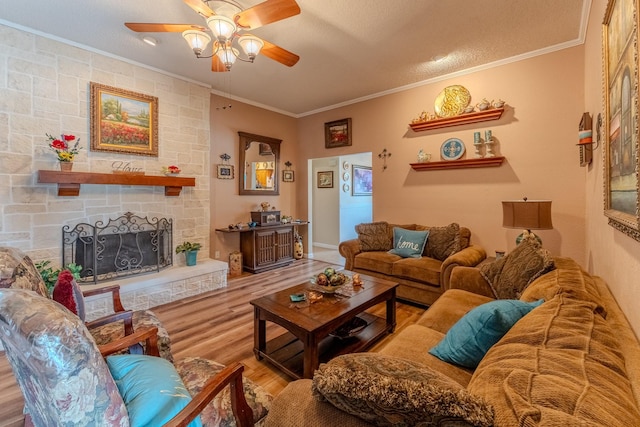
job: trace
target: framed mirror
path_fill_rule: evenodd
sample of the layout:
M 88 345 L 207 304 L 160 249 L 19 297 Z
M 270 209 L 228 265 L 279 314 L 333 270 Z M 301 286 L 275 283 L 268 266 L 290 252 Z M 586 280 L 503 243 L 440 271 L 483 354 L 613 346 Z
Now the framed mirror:
M 279 156 L 281 140 L 264 136 L 242 132 L 238 132 L 239 136 L 239 195 L 279 195 L 278 183 L 279 169 Z

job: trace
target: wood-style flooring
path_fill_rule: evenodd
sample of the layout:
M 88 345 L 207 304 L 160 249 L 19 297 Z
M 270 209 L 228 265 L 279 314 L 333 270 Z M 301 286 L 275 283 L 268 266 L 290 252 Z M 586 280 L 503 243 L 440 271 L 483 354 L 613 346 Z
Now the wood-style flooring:
M 188 356 L 199 356 L 227 364 L 234 361 L 241 361 L 245 367 L 244 374 L 276 396 L 292 379 L 264 361 L 257 361 L 253 354 L 253 307 L 248 302 L 253 299 L 297 284 L 320 272 L 330 264 L 309 259 L 301 259 L 286 267 L 258 274 L 247 274 L 228 280 L 228 287 L 153 308 L 153 310 L 167 328 L 172 340 L 172 351 L 176 359 Z M 24 418 L 22 414 L 23 398 L 4 353 L 0 353 L 0 426 L 24 426 Z M 397 307 L 397 331 L 414 322 L 422 315 L 425 309 L 398 302 Z M 267 339 L 277 336 L 283 331 L 279 326 L 267 323 Z M 384 317 L 384 303 L 369 310 Z M 372 350 L 384 345 L 387 337 L 374 346 Z

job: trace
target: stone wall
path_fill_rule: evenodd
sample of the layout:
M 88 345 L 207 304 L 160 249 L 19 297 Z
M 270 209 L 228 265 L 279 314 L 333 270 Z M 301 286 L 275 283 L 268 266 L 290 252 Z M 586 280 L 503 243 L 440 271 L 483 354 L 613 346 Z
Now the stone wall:
M 36 261 L 48 259 L 56 266 L 61 262 L 61 226 L 87 222 L 106 221 L 129 211 L 140 216 L 173 218 L 174 223 L 174 245 L 186 240 L 201 242 L 204 246 L 199 256 L 206 258 L 209 251 L 210 151 L 209 121 L 210 95 L 209 88 L 92 51 L 53 40 L 18 29 L 0 25 L 0 212 L 0 245 L 19 247 Z M 90 151 L 90 81 L 157 97 L 159 116 L 159 157 Z M 196 178 L 196 187 L 185 187 L 179 197 L 165 197 L 163 187 L 107 185 L 82 185 L 79 197 L 58 197 L 56 184 L 37 184 L 38 169 L 55 170 L 59 168 L 55 154 L 47 147 L 47 135 L 73 134 L 80 138 L 82 148 L 74 163 L 74 171 L 111 173 L 114 161 L 144 170 L 147 175 L 160 175 L 162 166 L 177 165 L 183 170 L 182 175 Z M 184 265 L 183 257 L 176 257 L 177 262 Z

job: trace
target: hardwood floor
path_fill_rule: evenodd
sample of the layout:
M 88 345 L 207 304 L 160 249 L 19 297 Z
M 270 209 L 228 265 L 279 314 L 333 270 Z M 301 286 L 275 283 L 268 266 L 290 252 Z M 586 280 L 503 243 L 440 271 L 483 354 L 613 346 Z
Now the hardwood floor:
M 229 280 L 226 288 L 217 290 L 157 307 L 152 309 L 167 328 L 172 340 L 172 351 L 176 359 L 189 356 L 197 356 L 211 359 L 224 364 L 240 360 L 245 366 L 245 375 L 276 396 L 292 379 L 266 362 L 256 360 L 253 354 L 253 308 L 248 302 L 253 299 L 300 283 L 330 265 L 324 262 L 308 259 L 296 260 L 291 266 L 258 274 L 247 274 Z M 20 426 L 24 425 L 22 413 L 23 398 L 4 353 L 0 352 L 0 408 L 0 426 Z M 397 331 L 414 322 L 422 315 L 425 309 L 398 302 L 397 307 Z M 283 329 L 267 322 L 267 340 L 282 333 Z M 384 316 L 384 303 L 368 310 Z M 373 347 L 373 351 L 385 344 L 384 339 Z

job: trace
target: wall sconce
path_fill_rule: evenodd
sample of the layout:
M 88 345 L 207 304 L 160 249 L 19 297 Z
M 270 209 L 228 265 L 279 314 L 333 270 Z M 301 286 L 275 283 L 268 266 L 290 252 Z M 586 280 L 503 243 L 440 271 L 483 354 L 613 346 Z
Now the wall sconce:
M 593 151 L 599 145 L 600 135 L 600 127 L 602 123 L 602 118 L 600 114 L 598 115 L 596 132 L 597 138 L 595 146 L 594 145 L 593 140 L 592 119 L 589 113 L 584 112 L 579 125 L 578 137 L 579 141 L 577 145 L 579 146 L 580 166 L 586 166 L 592 163 Z
M 387 168 L 386 159 L 392 155 L 390 152 L 389 153 L 385 147 L 382 152 L 378 154 L 378 157 L 382 159 L 383 159 L 383 170 L 386 170 Z

